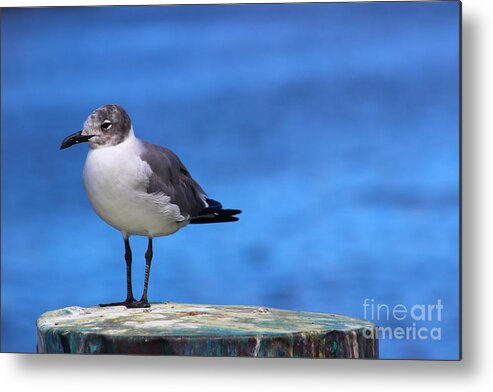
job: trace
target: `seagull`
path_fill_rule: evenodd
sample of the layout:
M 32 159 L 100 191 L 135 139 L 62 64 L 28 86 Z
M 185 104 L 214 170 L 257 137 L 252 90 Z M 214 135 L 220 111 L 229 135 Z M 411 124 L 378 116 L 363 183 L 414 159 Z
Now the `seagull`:
M 239 221 L 237 215 L 242 211 L 237 209 L 223 209 L 221 203 L 208 197 L 205 191 L 192 177 L 177 155 L 170 150 L 147 142 L 136 137 L 129 115 L 120 105 L 111 104 L 102 106 L 89 115 L 84 124 L 82 130 L 68 136 L 62 141 L 60 149 L 65 149 L 76 144 L 88 142 L 90 146 L 83 172 L 83 180 L 86 193 L 95 212 L 101 219 L 121 232 L 123 236 L 125 251 L 127 295 L 125 301 L 99 305 L 102 306 L 116 306 L 123 305 L 129 308 L 145 308 L 150 307 L 147 296 L 150 268 L 153 255 L 153 238 L 170 235 L 189 224 L 198 224 Z M 146 262 L 143 292 L 141 299 L 137 301 L 133 296 L 131 271 L 132 255 L 129 238 L 133 236 L 148 236 L 148 246 L 145 255 Z

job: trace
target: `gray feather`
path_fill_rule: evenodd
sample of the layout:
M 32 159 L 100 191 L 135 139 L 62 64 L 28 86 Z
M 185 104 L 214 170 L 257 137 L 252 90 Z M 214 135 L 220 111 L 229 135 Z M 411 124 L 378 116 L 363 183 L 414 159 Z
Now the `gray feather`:
M 204 201 L 205 192 L 200 186 L 191 176 L 189 172 L 177 156 L 172 151 L 157 145 L 142 141 L 144 148 L 140 156 L 142 160 L 146 161 L 152 169 L 152 174 L 149 179 L 147 190 L 148 193 L 162 193 L 170 197 L 172 203 L 178 205 L 183 216 L 190 216 L 190 218 L 198 216 L 200 211 L 204 209 L 207 205 Z

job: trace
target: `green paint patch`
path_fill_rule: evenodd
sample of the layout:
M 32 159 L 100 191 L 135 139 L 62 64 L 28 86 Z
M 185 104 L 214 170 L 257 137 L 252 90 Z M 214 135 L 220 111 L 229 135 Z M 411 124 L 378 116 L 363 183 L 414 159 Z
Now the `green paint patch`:
M 333 341 L 332 346 L 331 344 L 330 350 L 331 354 L 335 354 L 337 351 L 338 345 L 337 341 Z

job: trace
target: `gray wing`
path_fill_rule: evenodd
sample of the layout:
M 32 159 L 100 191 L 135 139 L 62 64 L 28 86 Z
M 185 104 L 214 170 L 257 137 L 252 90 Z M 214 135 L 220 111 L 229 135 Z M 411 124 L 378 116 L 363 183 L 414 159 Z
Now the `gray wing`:
M 152 169 L 153 173 L 149 179 L 147 189 L 147 193 L 162 193 L 170 197 L 172 203 L 178 205 L 183 216 L 196 217 L 207 205 L 204 199 L 206 194 L 199 184 L 192 178 L 189 172 L 177 156 L 172 151 L 157 145 L 142 141 L 144 148 L 140 156 L 142 160 L 146 161 Z

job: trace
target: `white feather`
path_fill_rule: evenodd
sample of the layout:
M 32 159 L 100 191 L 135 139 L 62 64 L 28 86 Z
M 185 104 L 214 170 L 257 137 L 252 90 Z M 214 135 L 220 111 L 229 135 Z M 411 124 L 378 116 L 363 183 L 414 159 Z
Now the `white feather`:
M 143 146 L 135 136 L 132 128 L 127 139 L 118 145 L 104 148 L 90 149 L 86 161 L 83 174 L 85 188 L 92 206 L 97 214 L 106 222 L 120 231 L 125 235 L 140 235 L 152 237 L 164 236 L 174 233 L 189 222 L 189 218 L 182 215 L 178 206 L 170 202 L 170 197 L 163 194 L 148 194 L 146 190 L 151 170 L 150 166 L 139 157 Z

